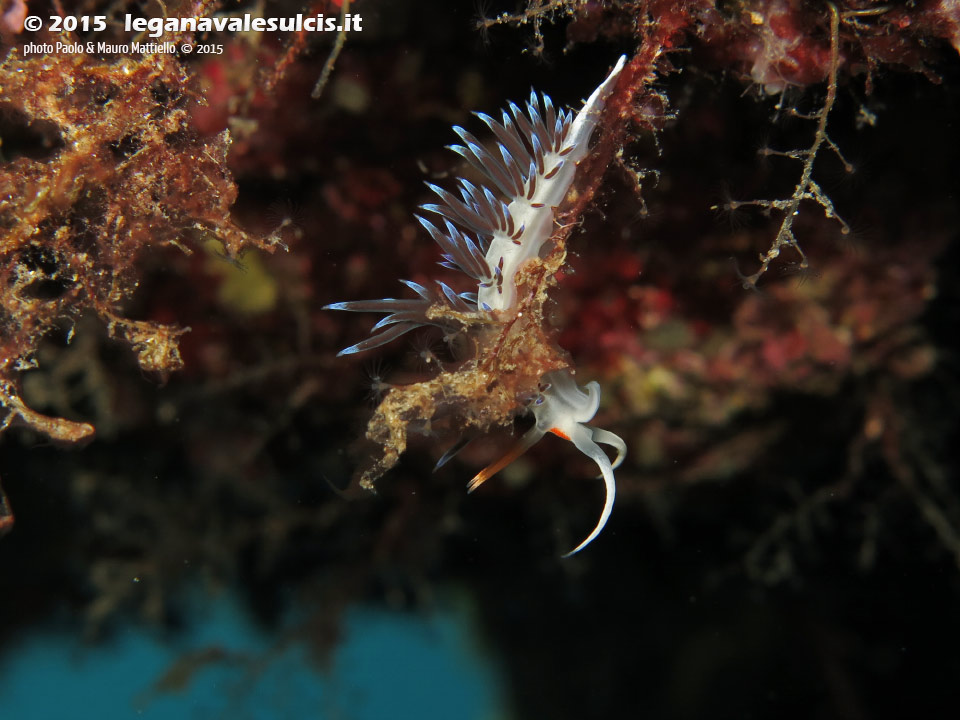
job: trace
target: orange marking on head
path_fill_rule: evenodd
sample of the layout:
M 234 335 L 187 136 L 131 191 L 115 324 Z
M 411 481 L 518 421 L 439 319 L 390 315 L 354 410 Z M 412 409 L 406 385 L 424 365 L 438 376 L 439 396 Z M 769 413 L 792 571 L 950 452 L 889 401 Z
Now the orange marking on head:
M 550 428 L 548 431 L 565 440 L 570 441 L 570 437 L 558 428 Z

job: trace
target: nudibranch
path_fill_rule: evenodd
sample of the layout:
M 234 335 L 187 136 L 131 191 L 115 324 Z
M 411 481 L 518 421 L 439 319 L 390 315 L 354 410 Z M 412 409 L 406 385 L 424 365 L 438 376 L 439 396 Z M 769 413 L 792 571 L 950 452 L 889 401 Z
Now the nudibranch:
M 339 302 L 327 305 L 326 309 L 385 314 L 373 327 L 370 337 L 341 351 L 339 355 L 354 354 L 383 345 L 420 326 L 431 325 L 450 330 L 450 316 L 481 318 L 480 322 L 507 324 L 520 313 L 517 277 L 524 265 L 541 257 L 555 230 L 557 209 L 568 195 L 580 162 L 588 155 L 590 140 L 605 104 L 627 59 L 623 55 L 603 82 L 593 92 L 578 113 L 556 108 L 548 96 L 532 92 L 525 111 L 511 102 L 499 120 L 477 113 L 494 138 L 487 147 L 464 128 L 453 127 L 462 144 L 449 146 L 478 172 L 485 182 L 476 184 L 462 177 L 457 181 L 459 195 L 428 183 L 440 202 L 422 205 L 429 218 L 415 216 L 442 251 L 442 266 L 466 273 L 476 284 L 476 290 L 458 293 L 440 280 L 432 288 L 407 280 L 400 280 L 418 297 Z M 615 495 L 614 469 L 624 460 L 626 443 L 613 433 L 586 425 L 594 416 L 600 403 L 600 386 L 592 381 L 581 391 L 569 368 L 552 370 L 541 375 L 537 396 L 527 406 L 537 422 L 506 455 L 476 475 L 467 486 L 470 492 L 522 454 L 548 432 L 570 441 L 599 466 L 607 497 L 598 523 L 590 535 L 565 557 L 581 551 L 601 533 L 612 511 Z M 612 463 L 597 443 L 611 446 L 617 453 Z M 430 312 L 439 305 L 450 312 Z

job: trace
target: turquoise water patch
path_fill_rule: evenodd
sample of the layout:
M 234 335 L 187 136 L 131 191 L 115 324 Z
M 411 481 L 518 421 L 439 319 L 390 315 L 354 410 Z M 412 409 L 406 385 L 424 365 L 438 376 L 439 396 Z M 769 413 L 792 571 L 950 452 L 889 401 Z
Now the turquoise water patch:
M 137 718 L 152 720 L 228 717 L 232 720 L 327 718 L 334 720 L 382 720 L 386 718 L 501 720 L 509 716 L 495 666 L 475 643 L 468 611 L 454 605 L 425 614 L 402 613 L 367 607 L 352 608 L 343 619 L 341 640 L 327 668 L 321 671 L 308 657 L 307 641 L 279 642 L 280 637 L 260 630 L 229 596 L 223 594 L 189 619 L 192 627 L 169 640 L 130 625 L 107 641 L 89 646 L 65 631 L 36 631 L 5 650 L 0 663 L 0 706 L 3 718 L 37 720 L 65 718 L 107 720 Z

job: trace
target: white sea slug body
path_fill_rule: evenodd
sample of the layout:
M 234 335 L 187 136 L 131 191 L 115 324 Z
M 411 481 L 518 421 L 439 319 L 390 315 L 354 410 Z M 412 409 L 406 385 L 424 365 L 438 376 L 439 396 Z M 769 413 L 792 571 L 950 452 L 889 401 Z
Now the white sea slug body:
M 603 82 L 592 93 L 578 113 L 555 109 L 549 97 L 532 92 L 525 113 L 512 102 L 499 120 L 477 113 L 495 137 L 492 151 L 463 128 L 453 128 L 464 144 L 450 146 L 489 181 L 488 187 L 459 178 L 459 196 L 438 186 L 429 185 L 441 202 L 421 207 L 435 218 L 416 217 L 442 250 L 444 266 L 462 271 L 477 282 L 477 292 L 457 293 L 440 281 L 431 289 L 410 281 L 402 281 L 420 298 L 338 302 L 328 305 L 327 309 L 386 314 L 373 328 L 371 337 L 341 351 L 339 355 L 358 353 L 384 344 L 422 325 L 444 325 L 442 320 L 427 318 L 428 307 L 441 301 L 457 311 L 489 314 L 493 318 L 508 318 L 517 306 L 516 274 L 526 261 L 537 258 L 555 230 L 555 211 L 569 193 L 579 163 L 589 153 L 589 142 L 605 104 L 627 59 L 623 55 Z M 477 475 L 468 486 L 472 491 L 550 431 L 570 441 L 598 464 L 606 486 L 606 502 L 596 529 L 568 555 L 580 551 L 600 533 L 612 509 L 615 492 L 613 469 L 624 459 L 625 445 L 617 435 L 582 424 L 593 418 L 599 404 L 599 385 L 588 382 L 586 393 L 577 387 L 570 370 L 560 370 L 543 376 L 540 393 L 531 407 L 537 423 L 505 457 Z M 597 442 L 613 446 L 618 456 L 613 465 L 599 448 Z
M 523 263 L 536 257 L 553 232 L 555 211 L 565 197 L 574 178 L 577 165 L 588 153 L 590 139 L 604 104 L 626 59 L 623 55 L 607 78 L 592 94 L 575 118 L 568 112 L 555 110 L 549 97 L 542 95 L 542 109 L 534 92 L 527 105 L 527 116 L 514 104 L 510 103 L 510 113 L 502 112 L 502 124 L 485 115 L 478 115 L 496 135 L 501 158 L 491 157 L 486 165 L 483 158 L 489 156 L 469 134 L 459 128 L 454 129 L 467 143 L 466 147 L 454 145 L 453 149 L 479 167 L 494 181 L 507 173 L 515 179 L 519 164 L 527 162 L 522 187 L 514 187 L 506 212 L 517 230 L 511 234 L 501 230 L 494 233 L 485 256 L 486 264 L 497 276 L 497 282 L 481 286 L 477 294 L 480 309 L 507 310 L 516 303 L 516 289 L 513 278 Z M 522 154 L 525 149 L 520 142 L 521 135 L 533 153 Z

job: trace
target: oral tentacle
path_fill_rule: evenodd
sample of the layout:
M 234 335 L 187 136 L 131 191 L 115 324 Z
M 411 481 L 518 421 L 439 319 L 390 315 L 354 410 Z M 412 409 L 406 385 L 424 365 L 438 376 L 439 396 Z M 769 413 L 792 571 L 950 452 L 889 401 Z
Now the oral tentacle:
M 544 432 L 535 425 L 526 433 L 520 439 L 505 455 L 482 470 L 468 483 L 467 492 L 472 493 L 484 482 L 525 453 L 531 447 L 543 437 Z
M 603 451 L 592 439 L 593 429 L 579 424 L 571 435 L 571 439 L 578 449 L 596 462 L 601 471 L 605 487 L 605 502 L 598 523 L 590 534 L 574 549 L 563 555 L 564 559 L 579 552 L 592 542 L 603 530 L 611 514 L 615 500 L 616 490 L 613 469 L 609 459 Z
M 617 469 L 625 458 L 627 450 L 625 441 L 617 435 L 609 431 L 599 428 L 592 428 L 592 438 L 594 442 L 604 444 L 613 447 L 616 451 L 617 455 L 612 464 L 612 469 Z

